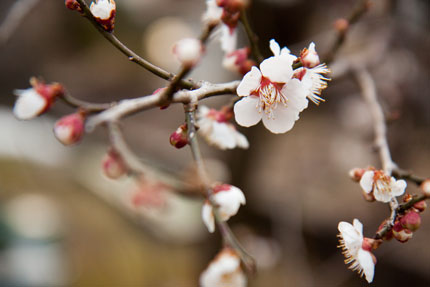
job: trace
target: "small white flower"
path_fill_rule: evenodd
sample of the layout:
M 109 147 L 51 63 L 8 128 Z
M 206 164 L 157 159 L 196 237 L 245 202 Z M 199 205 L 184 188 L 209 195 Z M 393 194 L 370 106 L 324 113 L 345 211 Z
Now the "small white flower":
M 14 107 L 13 112 L 16 117 L 21 120 L 28 120 L 38 116 L 44 112 L 49 106 L 49 102 L 46 97 L 40 94 L 33 88 L 29 88 L 24 90 L 15 90 L 14 92 L 18 97 L 15 103 Z
M 403 194 L 407 185 L 404 180 L 397 180 L 393 177 L 387 175 L 381 170 L 367 170 L 363 175 L 360 181 L 360 185 L 364 191 L 368 194 L 372 192 L 376 200 L 385 203 L 390 202 L 394 198 Z
M 340 222 L 338 225 L 338 229 L 340 233 L 338 236 L 339 238 L 340 246 L 346 259 L 345 260 L 345 264 L 351 264 L 348 268 L 356 272 L 357 270 L 361 277 L 364 273 L 366 279 L 369 283 L 373 281 L 375 264 L 373 254 L 368 250 L 363 249 L 363 225 L 358 219 L 354 219 L 353 225 L 347 222 Z
M 223 111 L 218 111 L 214 109 L 210 109 L 205 106 L 199 106 L 197 113 L 197 123 L 199 127 L 198 133 L 205 138 L 208 143 L 213 145 L 221 149 L 232 149 L 236 147 L 245 148 L 245 149 L 249 147 L 249 143 L 244 135 L 237 131 L 233 124 L 228 122 L 229 118 Z
M 221 21 L 221 17 L 223 12 L 223 8 L 218 6 L 216 2 L 216 0 L 207 0 L 206 3 L 207 7 L 202 17 L 202 21 L 207 25 L 216 25 Z
M 304 67 L 308 68 L 312 68 L 320 64 L 320 60 L 318 55 L 315 49 L 315 45 L 312 41 L 307 49 L 305 47 L 303 50 L 300 54 L 300 59 Z
M 214 187 L 213 189 L 213 193 L 211 196 L 212 202 L 216 205 L 219 216 L 221 221 L 226 221 L 237 213 L 239 209 L 240 205 L 245 205 L 246 201 L 245 197 L 243 193 L 239 188 L 226 184 L 222 184 Z M 215 229 L 215 223 L 212 204 L 210 202 L 206 201 L 203 206 L 202 211 L 202 217 L 204 222 L 208 229 L 212 233 Z
M 202 43 L 198 40 L 193 38 L 184 38 L 175 44 L 173 51 L 174 54 L 180 63 L 185 66 L 194 66 L 199 61 L 203 51 Z
M 112 12 L 115 12 L 116 8 L 116 5 L 114 0 L 95 0 L 95 2 L 92 2 L 90 6 L 90 10 L 94 17 L 98 18 L 102 20 L 107 20 L 111 18 L 112 16 Z
M 247 283 L 246 277 L 244 273 L 240 267 L 240 259 L 237 254 L 233 250 L 228 248 L 224 248 L 211 262 L 207 268 L 202 273 L 200 277 L 200 287 L 245 287 Z
M 234 107 L 235 119 L 239 125 L 247 127 L 255 125 L 261 120 L 267 129 L 274 133 L 284 133 L 290 130 L 299 118 L 299 113 L 308 107 L 308 101 L 306 97 L 308 93 L 303 82 L 296 78 L 293 78 L 293 72 L 292 65 L 296 57 L 285 47 L 281 50 L 277 42 L 273 38 L 270 42 L 270 47 L 274 56 L 263 61 L 260 65 L 260 70 L 256 67 L 252 67 L 251 71 L 246 74 L 237 88 L 237 94 L 244 99 L 237 102 Z

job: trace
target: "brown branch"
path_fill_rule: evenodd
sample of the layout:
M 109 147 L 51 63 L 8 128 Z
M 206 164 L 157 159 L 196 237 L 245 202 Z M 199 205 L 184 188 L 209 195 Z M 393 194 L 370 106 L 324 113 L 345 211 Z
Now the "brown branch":
M 112 107 L 117 104 L 115 103 L 117 102 L 107 103 L 92 103 L 81 100 L 76 98 L 72 96 L 68 93 L 67 92 L 59 98 L 62 100 L 67 104 L 73 107 L 80 108 L 84 110 L 88 113 L 94 113 L 103 111 Z
M 252 55 L 257 62 L 258 66 L 264 59 L 259 48 L 258 43 L 258 37 L 253 31 L 249 23 L 245 9 L 240 12 L 240 20 L 242 23 L 250 43 Z
M 176 75 L 172 73 L 168 72 L 144 59 L 138 55 L 121 42 L 113 33 L 108 32 L 96 21 L 91 12 L 88 6 L 84 0 L 76 0 L 80 5 L 82 9 L 83 16 L 88 19 L 99 32 L 112 44 L 125 55 L 127 56 L 130 61 L 134 62 L 144 68 L 163 79 L 170 81 L 172 81 Z M 187 80 L 180 80 L 178 84 L 184 88 L 190 89 L 200 87 L 193 81 L 189 79 Z
M 399 168 L 397 168 L 393 170 L 393 174 L 396 178 L 401 179 L 405 179 L 410 181 L 414 183 L 419 186 L 420 185 L 427 179 L 417 176 L 410 172 Z
M 328 64 L 332 62 L 341 46 L 344 44 L 350 26 L 356 23 L 368 10 L 372 4 L 370 0 L 360 0 L 356 5 L 348 17 L 345 19 L 346 23 L 346 27 L 337 30 L 337 35 L 335 40 L 332 45 L 332 46 L 322 62 L 324 62 Z

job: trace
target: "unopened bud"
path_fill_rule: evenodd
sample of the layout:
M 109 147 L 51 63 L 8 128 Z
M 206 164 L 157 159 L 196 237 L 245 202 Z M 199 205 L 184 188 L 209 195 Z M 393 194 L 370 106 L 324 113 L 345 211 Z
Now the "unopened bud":
M 217 5 L 220 7 L 222 7 L 227 11 L 231 13 L 234 13 L 239 12 L 249 6 L 249 0 L 216 0 Z
M 367 169 L 359 168 L 354 168 L 349 171 L 349 175 L 352 180 L 356 182 L 359 182 L 361 179 L 363 175 L 366 170 Z
M 105 156 L 102 161 L 102 166 L 103 174 L 109 178 L 114 179 L 116 179 L 124 175 L 127 171 L 127 167 L 121 156 L 117 151 L 112 148 L 111 148 Z
M 307 68 L 312 68 L 320 64 L 320 60 L 318 55 L 315 49 L 315 45 L 312 41 L 309 46 L 308 48 L 305 48 L 301 51 L 300 56 L 300 60 L 303 66 Z
M 341 19 L 337 19 L 334 24 L 334 28 L 340 33 L 345 33 L 348 28 L 349 28 L 349 24 L 348 20 L 347 20 L 343 18 L 339 18 Z
M 422 191 L 425 195 L 426 196 L 430 198 L 430 179 L 426 179 L 421 185 L 420 187 Z
M 242 75 L 244 75 L 251 70 L 252 66 L 256 66 L 256 62 L 248 58 L 250 54 L 250 49 L 247 47 L 239 49 L 238 49 L 230 53 L 227 53 L 224 58 L 222 63 L 224 68 L 230 71 L 239 73 Z
M 203 52 L 203 47 L 201 43 L 198 39 L 192 38 L 184 38 L 175 44 L 173 48 L 173 52 L 179 62 L 184 66 L 188 67 L 192 67 L 196 65 L 199 61 Z
M 80 141 L 84 133 L 84 128 L 85 114 L 82 112 L 78 112 L 63 117 L 55 123 L 54 130 L 54 135 L 62 144 L 67 145 L 71 145 L 76 143 Z
M 116 4 L 114 0 L 94 0 L 96 1 L 91 3 L 90 8 L 91 12 L 95 19 L 103 28 L 105 30 L 108 32 L 112 32 L 114 28 L 116 11 Z
M 65 0 L 65 5 L 68 9 L 73 10 L 77 10 L 75 11 L 81 12 L 82 10 L 79 3 L 75 0 Z
M 407 242 L 407 241 L 413 237 L 413 233 L 411 230 L 407 229 L 405 229 L 399 221 L 398 222 L 397 220 L 392 229 L 393 237 L 400 242 L 403 243 Z
M 420 227 L 421 223 L 421 217 L 418 212 L 412 211 L 410 211 L 400 218 L 400 222 L 402 226 L 403 227 L 412 231 L 414 231 L 418 229 Z
M 183 124 L 174 132 L 170 135 L 170 144 L 175 147 L 179 149 L 183 147 L 188 144 L 187 124 Z
M 413 207 L 420 212 L 423 212 L 427 207 L 427 202 L 426 204 L 425 200 L 421 200 L 423 201 L 420 201 L 414 204 Z

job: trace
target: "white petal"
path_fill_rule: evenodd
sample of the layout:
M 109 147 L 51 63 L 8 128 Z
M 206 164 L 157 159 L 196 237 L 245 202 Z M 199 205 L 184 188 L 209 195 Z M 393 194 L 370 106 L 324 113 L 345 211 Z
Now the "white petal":
M 213 233 L 215 229 L 215 224 L 214 217 L 211 204 L 207 202 L 205 202 L 202 208 L 202 218 L 204 223 L 208 229 L 209 233 Z
M 362 237 L 359 231 L 354 226 L 347 222 L 340 222 L 338 225 L 338 229 L 340 232 L 347 248 L 350 249 L 350 252 L 353 253 L 357 251 L 361 246 L 363 238 Z
M 291 106 L 301 112 L 302 111 L 306 108 L 308 107 L 308 101 L 306 97 L 307 93 L 303 83 L 297 79 L 292 79 L 282 88 L 281 93 L 288 98 L 287 106 Z
M 270 81 L 280 83 L 287 83 L 291 78 L 293 74 L 292 63 L 293 61 L 288 60 L 288 57 L 270 57 L 263 61 L 260 65 L 260 69 L 263 76 L 270 79 Z
M 246 201 L 243 192 L 239 189 L 233 186 L 230 190 L 222 191 L 218 192 L 213 195 L 213 200 L 219 205 L 218 209 L 219 213 L 221 219 L 225 221 L 229 219 L 229 218 L 237 213 L 241 204 L 244 205 Z
M 374 172 L 372 171 L 366 171 L 363 175 L 360 181 L 360 185 L 363 190 L 367 193 L 369 193 L 372 191 L 373 187 L 374 179 L 373 181 L 374 176 Z
M 372 256 L 370 252 L 362 249 L 361 248 L 358 252 L 357 259 L 363 270 L 366 280 L 370 283 L 373 281 L 375 264 L 374 264 Z
M 240 83 L 237 89 L 237 94 L 242 97 L 244 96 L 248 96 L 260 86 L 261 80 L 261 76 L 262 76 L 260 71 L 257 67 L 253 66 L 251 70 L 246 74 Z
M 275 56 L 279 56 L 280 54 L 280 47 L 278 43 L 273 39 L 271 39 L 270 42 L 270 48 L 272 52 L 274 55 Z
M 18 96 L 14 106 L 13 112 L 16 117 L 21 120 L 28 120 L 33 118 L 41 114 L 46 107 L 48 101 L 33 89 L 31 88 L 22 91 L 20 90 L 14 91 Z
M 91 13 L 96 17 L 100 18 L 105 20 L 110 18 L 111 12 L 112 11 L 116 9 L 116 6 L 114 1 L 106 0 L 97 0 L 99 1 L 92 2 L 90 6 Z
M 207 138 L 208 142 L 212 144 L 221 149 L 233 149 L 236 145 L 234 130 L 231 130 L 227 124 L 225 123 L 219 123 L 215 121 L 214 123 L 213 121 L 213 130 Z
M 242 126 L 247 127 L 255 125 L 261 120 L 262 114 L 259 112 L 257 107 L 259 102 L 259 98 L 254 96 L 249 96 L 243 98 L 234 105 L 234 109 L 235 119 L 238 124 Z
M 278 106 L 273 112 L 274 117 L 269 118 L 269 116 L 265 113 L 262 118 L 264 126 L 268 129 L 273 133 L 277 134 L 286 132 L 292 129 L 296 120 L 299 118 L 299 110 L 289 106 L 285 107 L 279 104 Z
M 353 221 L 353 225 L 354 227 L 360 235 L 362 238 L 363 232 L 363 225 L 358 219 L 354 219 Z
M 405 191 L 405 189 L 407 185 L 406 181 L 402 180 L 398 180 L 396 181 L 392 176 L 392 182 L 391 186 L 392 190 L 391 192 L 393 196 L 398 196 L 402 195 Z
M 249 148 L 249 143 L 246 137 L 242 134 L 236 130 L 235 133 L 236 143 L 238 147 L 245 149 Z
M 237 43 L 237 28 L 232 31 L 230 29 L 227 25 L 222 25 L 221 30 L 221 39 L 220 37 L 222 51 L 226 53 L 230 53 L 234 51 L 236 49 Z

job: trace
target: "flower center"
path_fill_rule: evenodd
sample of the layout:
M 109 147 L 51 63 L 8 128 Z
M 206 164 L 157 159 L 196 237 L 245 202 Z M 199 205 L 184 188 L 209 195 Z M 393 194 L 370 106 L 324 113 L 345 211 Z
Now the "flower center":
M 374 174 L 374 181 L 376 189 L 383 193 L 390 193 L 391 191 L 391 184 L 390 186 L 391 181 L 390 177 L 380 171 L 375 171 Z
M 259 97 L 259 102 L 257 106 L 260 112 L 263 111 L 267 114 L 269 118 L 274 118 L 274 114 L 273 112 L 276 108 L 279 102 L 285 106 L 287 106 L 288 99 L 282 94 L 281 90 L 285 83 L 278 83 L 272 82 L 268 79 L 263 76 L 259 88 L 252 94 Z

